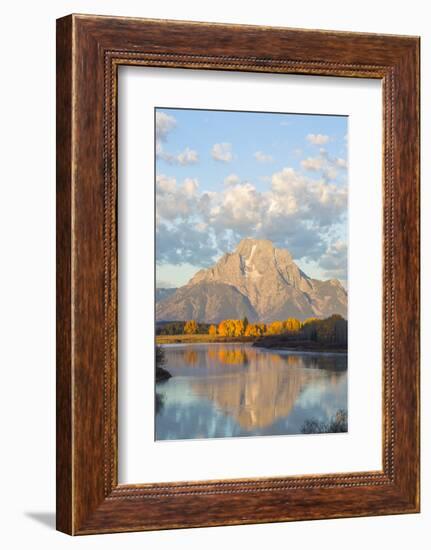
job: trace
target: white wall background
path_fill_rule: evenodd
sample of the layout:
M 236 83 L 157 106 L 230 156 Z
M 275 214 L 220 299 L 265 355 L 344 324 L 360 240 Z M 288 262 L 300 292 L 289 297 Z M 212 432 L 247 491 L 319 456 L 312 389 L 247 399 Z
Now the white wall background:
M 428 548 L 425 538 L 431 521 L 430 430 L 431 407 L 430 382 L 431 339 L 423 337 L 422 380 L 423 395 L 422 418 L 423 432 L 422 515 L 309 522 L 71 538 L 54 531 L 55 405 L 55 121 L 55 19 L 71 12 L 181 19 L 420 35 L 422 40 L 422 152 L 431 150 L 430 98 L 431 94 L 431 34 L 427 2 L 393 0 L 350 2 L 343 0 L 307 0 L 291 3 L 268 0 L 260 2 L 222 0 L 212 3 L 195 0 L 163 0 L 143 2 L 136 0 L 63 0 L 36 2 L 16 0 L 3 4 L 1 32 L 2 72 L 0 111 L 1 150 L 0 248 L 1 252 L 0 289 L 1 378 L 0 392 L 1 444 L 0 466 L 1 476 L 0 495 L 1 541 L 4 548 L 36 547 L 50 550 L 69 547 L 90 548 L 195 548 L 300 546 L 304 549 L 323 548 L 350 550 L 383 546 L 393 549 Z M 431 294 L 428 282 L 431 278 L 431 214 L 430 164 L 422 154 L 422 238 L 423 246 L 422 277 L 422 323 L 424 336 L 431 331 Z

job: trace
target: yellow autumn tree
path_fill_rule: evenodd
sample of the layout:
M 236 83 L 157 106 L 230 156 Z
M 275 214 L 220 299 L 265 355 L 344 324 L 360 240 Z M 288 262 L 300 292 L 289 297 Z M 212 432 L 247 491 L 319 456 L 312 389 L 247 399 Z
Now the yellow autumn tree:
M 303 321 L 303 323 L 302 323 L 304 326 L 310 323 L 312 323 L 319 320 L 319 318 L 315 317 L 310 317 Z
M 288 318 L 288 319 L 284 321 L 283 326 L 284 329 L 291 332 L 298 332 L 301 328 L 301 323 L 298 319 L 294 318 Z
M 266 331 L 266 326 L 263 324 L 255 323 L 257 324 L 248 324 L 245 330 L 245 336 L 250 336 L 255 337 L 263 335 Z
M 217 327 L 214 325 L 210 325 L 209 330 L 209 335 L 212 336 L 216 336 L 217 334 Z
M 219 335 L 224 336 L 231 336 L 229 337 L 235 336 L 235 322 L 234 320 L 226 319 L 228 320 L 224 320 L 219 324 L 218 329 L 218 331 Z
M 245 331 L 244 324 L 245 323 L 241 320 L 235 320 L 234 323 L 235 328 L 235 332 L 234 336 L 239 337 L 239 336 L 243 336 Z
M 245 336 L 256 336 L 255 331 L 255 325 L 253 324 L 248 324 L 245 331 Z
M 228 336 L 229 331 L 229 327 L 228 320 L 224 320 L 220 322 L 218 326 L 218 334 L 221 336 Z
M 186 322 L 184 328 L 184 333 L 187 334 L 197 334 L 198 330 L 198 328 L 197 324 L 195 320 L 190 320 Z
M 267 330 L 268 334 L 276 335 L 277 334 L 281 334 L 283 331 L 283 322 L 281 321 L 274 321 L 269 325 Z

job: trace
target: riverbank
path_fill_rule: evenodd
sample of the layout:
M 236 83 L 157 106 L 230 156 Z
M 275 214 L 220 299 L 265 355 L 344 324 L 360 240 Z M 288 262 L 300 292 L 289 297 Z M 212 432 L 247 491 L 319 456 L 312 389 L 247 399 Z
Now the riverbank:
M 306 340 L 289 340 L 279 335 L 269 335 L 258 338 L 245 336 L 234 337 L 222 336 L 219 335 L 213 336 L 206 334 L 195 334 L 189 335 L 156 335 L 156 345 L 177 344 L 231 343 L 250 343 L 255 347 L 278 350 L 301 352 L 330 353 L 334 353 L 347 354 L 347 348 L 339 345 L 330 343 L 324 344 Z
M 221 335 L 212 336 L 205 334 L 187 334 L 183 335 L 156 335 L 156 345 L 171 344 L 176 344 L 180 343 L 184 344 L 203 343 L 253 343 L 256 339 L 255 337 L 241 336 L 237 337 L 219 336 Z
M 347 347 L 340 346 L 340 344 L 334 343 L 326 343 L 324 344 L 306 340 L 295 340 L 287 339 L 277 335 L 273 336 L 266 336 L 254 341 L 253 346 L 268 349 L 302 352 L 329 353 L 334 353 L 347 354 Z
M 156 378 L 156 382 L 159 382 L 170 379 L 172 376 L 170 372 L 163 368 L 158 366 L 156 366 L 155 372 Z

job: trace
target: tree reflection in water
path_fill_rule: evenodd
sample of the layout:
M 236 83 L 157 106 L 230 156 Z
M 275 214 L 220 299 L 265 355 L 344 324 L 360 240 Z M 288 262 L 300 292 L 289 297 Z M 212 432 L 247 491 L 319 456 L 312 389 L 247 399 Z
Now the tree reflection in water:
M 301 433 L 301 428 L 307 419 L 314 418 L 319 422 L 326 422 L 340 409 L 347 409 L 347 389 L 346 378 L 347 356 L 297 353 L 291 354 L 254 348 L 246 344 L 201 344 L 186 346 L 167 346 L 166 351 L 167 367 L 174 377 L 156 389 L 156 439 L 210 437 L 223 437 L 229 435 L 260 435 L 278 433 Z
M 164 405 L 164 401 L 165 399 L 164 395 L 158 392 L 155 392 L 155 409 L 156 415 L 160 413 L 161 412 Z

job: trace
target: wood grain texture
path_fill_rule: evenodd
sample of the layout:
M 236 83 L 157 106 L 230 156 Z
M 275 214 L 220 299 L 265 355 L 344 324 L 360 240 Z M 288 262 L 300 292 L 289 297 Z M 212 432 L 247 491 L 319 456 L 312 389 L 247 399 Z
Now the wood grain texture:
M 58 21 L 57 60 L 57 251 L 58 257 L 57 376 L 57 529 L 73 534 L 186 527 L 415 512 L 419 511 L 419 67 L 419 38 L 408 37 L 185 22 L 86 16 L 69 16 Z M 384 195 L 383 412 L 382 471 L 288 477 L 118 486 L 117 467 L 117 194 L 117 67 L 123 64 L 166 67 L 378 78 L 383 81 L 384 121 Z
M 56 517 L 57 529 L 67 532 L 72 532 L 73 499 L 72 490 L 72 472 L 73 468 L 72 453 L 72 350 L 71 346 L 72 332 L 72 303 L 71 270 L 72 253 L 71 246 L 72 221 L 71 185 L 72 151 L 71 109 L 72 101 L 72 42 L 71 27 L 67 20 L 60 20 L 57 24 L 57 85 L 56 89 L 57 109 L 56 145 L 57 149 L 56 176 L 56 209 L 57 213 L 56 226 L 56 247 L 57 269 L 56 292 L 56 340 L 57 344 L 56 411 L 56 435 L 57 439 L 56 456 L 57 469 L 56 484 Z

